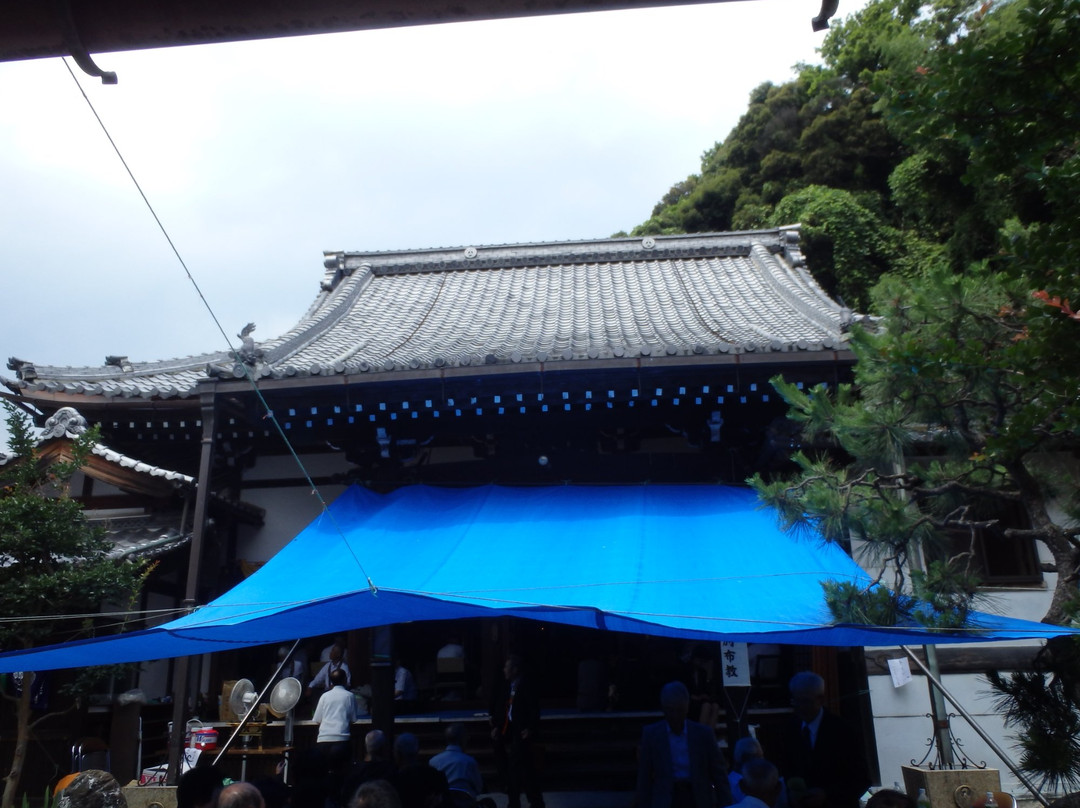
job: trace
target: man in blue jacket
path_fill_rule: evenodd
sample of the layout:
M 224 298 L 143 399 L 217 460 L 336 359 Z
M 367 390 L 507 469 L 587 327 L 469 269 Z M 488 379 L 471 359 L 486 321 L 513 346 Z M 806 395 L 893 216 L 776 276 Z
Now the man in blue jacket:
M 644 728 L 640 745 L 637 790 L 637 808 L 724 808 L 732 803 L 725 765 L 718 748 L 714 731 L 704 725 L 687 719 L 690 697 L 686 686 L 676 681 L 665 685 L 661 691 L 661 705 L 665 719 Z

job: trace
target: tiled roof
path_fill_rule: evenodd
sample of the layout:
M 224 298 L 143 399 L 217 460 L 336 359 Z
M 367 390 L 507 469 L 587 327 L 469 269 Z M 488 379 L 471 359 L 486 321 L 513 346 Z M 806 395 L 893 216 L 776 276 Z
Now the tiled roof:
M 110 448 L 101 443 L 91 445 L 91 454 L 120 469 L 128 470 L 135 475 L 144 475 L 166 483 L 168 488 L 193 490 L 197 485 L 196 479 L 189 475 L 144 462 Z M 147 519 L 137 524 L 138 530 L 126 536 L 124 546 L 119 552 L 123 555 L 146 555 L 145 551 L 151 550 L 160 544 L 170 549 L 191 537 L 186 533 L 182 535 L 172 522 L 147 526 Z M 87 420 L 73 407 L 62 407 L 49 417 L 37 439 L 40 447 L 60 439 L 73 439 L 84 433 L 88 427 Z M 254 524 L 260 524 L 265 514 L 263 508 L 211 492 L 212 504 L 227 508 L 233 513 L 249 520 Z M 126 484 L 122 479 L 111 479 L 101 474 L 102 466 L 94 467 L 89 463 L 82 469 L 87 475 L 111 482 L 124 491 L 138 490 L 139 486 Z M 0 466 L 17 460 L 19 456 L 0 452 Z M 135 478 L 129 474 L 124 479 L 129 482 Z
M 667 359 L 724 354 L 810 352 L 843 349 L 854 314 L 829 298 L 806 271 L 795 227 L 763 231 L 375 253 L 326 252 L 325 269 L 318 296 L 298 324 L 284 335 L 257 344 L 249 336 L 236 355 L 224 352 L 161 362 L 139 363 L 111 356 L 101 368 L 44 367 L 13 358 L 8 364 L 19 376 L 4 383 L 15 390 L 147 399 L 194 396 L 199 381 L 211 377 L 234 379 L 245 376 L 245 364 L 256 378 L 375 374 L 495 365 L 514 366 L 640 357 Z
M 99 518 L 92 516 L 87 520 L 91 525 L 103 529 L 105 537 L 112 545 L 107 557 L 114 559 L 155 558 L 182 547 L 190 541 L 192 532 L 180 530 L 179 515 L 146 515 Z
M 131 469 L 138 473 L 147 474 L 153 477 L 158 477 L 184 487 L 194 487 L 196 482 L 192 476 L 155 466 L 130 457 L 111 449 L 99 443 L 95 443 L 92 448 L 92 453 L 123 468 Z

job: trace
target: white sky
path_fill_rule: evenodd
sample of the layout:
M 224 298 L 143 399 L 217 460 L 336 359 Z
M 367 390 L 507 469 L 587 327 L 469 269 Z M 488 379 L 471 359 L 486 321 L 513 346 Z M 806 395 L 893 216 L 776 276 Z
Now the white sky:
M 277 336 L 298 320 L 318 291 L 324 250 L 382 250 L 606 237 L 640 224 L 672 184 L 699 169 L 701 153 L 727 135 L 747 106 L 749 92 L 763 81 L 787 82 L 797 62 L 815 62 L 824 33 L 811 32 L 816 0 L 754 1 L 445 25 L 113 54 L 94 54 L 99 67 L 119 74 L 119 85 L 105 86 L 71 65 L 231 339 L 249 320 L 257 323 L 256 341 Z M 14 356 L 43 365 L 100 365 L 108 353 L 143 362 L 227 348 L 61 61 L 52 59 L 0 64 L 0 361 Z

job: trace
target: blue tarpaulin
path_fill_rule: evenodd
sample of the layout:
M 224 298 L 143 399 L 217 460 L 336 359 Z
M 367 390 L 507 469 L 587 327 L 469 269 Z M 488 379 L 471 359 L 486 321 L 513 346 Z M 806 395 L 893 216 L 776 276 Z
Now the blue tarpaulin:
M 254 574 L 216 600 L 177 620 L 137 632 L 0 655 L 0 672 L 52 669 L 187 656 L 401 622 L 505 615 L 600 629 L 696 639 L 840 646 L 940 643 L 1048 637 L 1072 632 L 1068 629 L 988 614 L 976 614 L 971 627 L 961 632 L 934 632 L 916 626 L 880 627 L 833 624 L 823 600 L 822 580 L 870 583 L 869 576 L 839 547 L 783 534 L 773 512 L 761 508 L 753 492 L 729 486 L 644 486 L 518 488 L 491 486 L 464 489 L 415 486 L 380 495 L 354 485 Z

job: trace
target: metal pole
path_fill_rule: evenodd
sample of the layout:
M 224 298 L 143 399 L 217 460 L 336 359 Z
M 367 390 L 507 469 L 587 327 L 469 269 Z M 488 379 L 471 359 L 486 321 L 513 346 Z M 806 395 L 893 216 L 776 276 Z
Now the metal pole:
M 910 657 L 924 674 L 935 689 L 953 705 L 967 722 L 998 756 L 1038 801 L 1044 806 L 1049 806 L 1049 801 L 1029 779 L 1022 773 L 1017 765 L 1006 752 L 1002 750 L 967 711 L 930 671 L 908 646 L 899 646 Z
M 953 751 L 949 717 L 941 693 L 928 681 L 928 694 L 931 700 L 935 736 L 937 743 L 940 764 L 944 768 L 952 768 L 955 762 Z M 940 669 L 936 652 L 936 647 L 932 645 L 924 645 L 923 650 L 926 655 L 928 669 L 936 677 L 940 677 Z

